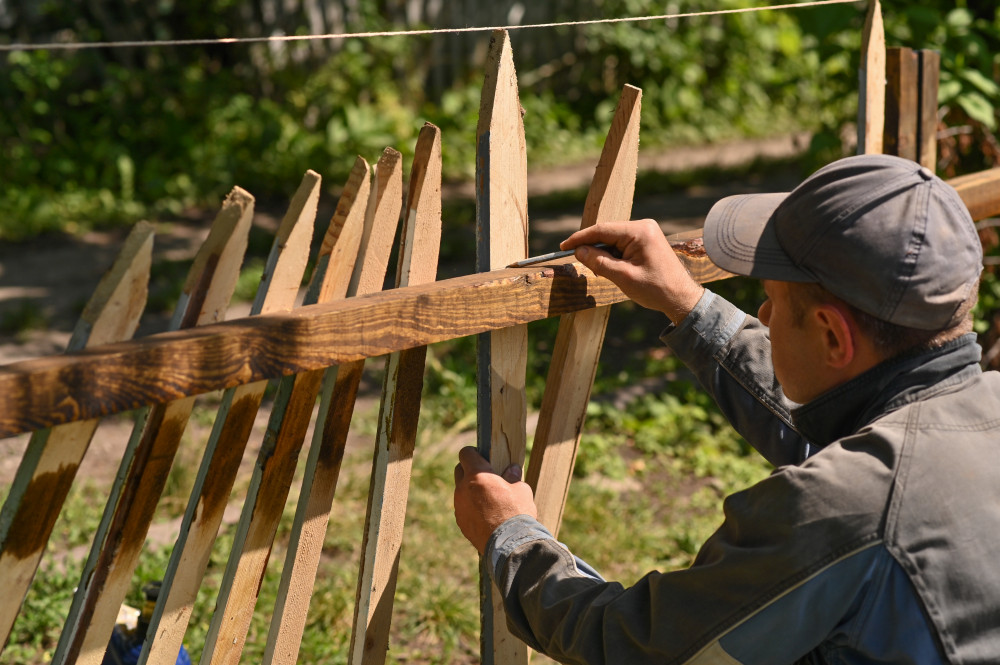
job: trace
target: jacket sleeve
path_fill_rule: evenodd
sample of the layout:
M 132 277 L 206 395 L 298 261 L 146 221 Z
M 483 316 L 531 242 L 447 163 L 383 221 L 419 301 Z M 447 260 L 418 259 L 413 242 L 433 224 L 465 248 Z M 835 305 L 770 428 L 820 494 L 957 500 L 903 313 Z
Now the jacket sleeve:
M 579 569 L 571 552 L 551 537 L 534 519 L 522 515 L 507 521 L 492 536 L 486 551 L 492 576 L 503 597 L 510 629 L 530 646 L 561 662 L 594 665 L 606 663 L 659 663 L 773 665 L 796 662 L 823 642 L 858 606 L 872 579 L 878 579 L 878 566 L 890 563 L 875 533 L 877 519 L 861 518 L 861 524 L 834 514 L 831 507 L 815 503 L 815 514 L 778 516 L 782 506 L 795 505 L 802 485 L 795 477 L 802 467 L 787 467 L 755 487 L 726 499 L 726 521 L 706 543 L 691 568 L 664 573 L 653 571 L 629 587 L 596 578 Z
M 801 463 L 812 451 L 809 443 L 796 431 L 791 422 L 790 411 L 794 404 L 785 397 L 774 376 L 771 360 L 771 349 L 768 329 L 757 319 L 745 313 L 718 295 L 706 290 L 701 300 L 679 326 L 669 326 L 660 338 L 696 376 L 699 382 L 713 397 L 733 427 L 774 466 Z

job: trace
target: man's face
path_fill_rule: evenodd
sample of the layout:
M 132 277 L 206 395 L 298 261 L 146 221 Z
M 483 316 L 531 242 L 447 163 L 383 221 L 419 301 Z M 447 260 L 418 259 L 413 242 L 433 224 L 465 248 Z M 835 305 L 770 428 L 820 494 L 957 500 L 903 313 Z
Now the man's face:
M 791 288 L 788 282 L 762 280 L 768 298 L 759 308 L 758 317 L 769 329 L 772 348 L 772 362 L 776 378 L 789 399 L 800 404 L 808 402 L 818 396 L 828 387 L 822 376 L 822 347 L 819 336 L 823 334 L 814 323 L 810 314 L 813 308 L 808 306 L 797 308 L 793 306 Z M 804 317 L 798 316 L 803 308 L 806 312 Z

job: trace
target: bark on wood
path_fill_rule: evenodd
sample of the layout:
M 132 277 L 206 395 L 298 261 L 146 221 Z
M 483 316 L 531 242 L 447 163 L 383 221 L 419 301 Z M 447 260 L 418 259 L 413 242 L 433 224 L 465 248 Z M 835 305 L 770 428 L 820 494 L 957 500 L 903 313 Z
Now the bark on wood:
M 97 665 L 101 662 L 119 610 L 126 594 L 153 515 L 194 402 L 193 396 L 154 405 L 133 431 L 89 556 L 54 658 L 55 663 L 83 663 Z M 235 187 L 226 200 L 207 238 L 194 260 L 175 312 L 172 326 L 178 329 L 216 322 L 223 318 L 236 283 L 247 243 L 247 236 L 253 212 L 253 196 Z
M 527 178 L 525 138 L 512 53 L 507 33 L 501 30 L 493 32 L 488 52 L 477 134 L 476 198 L 477 202 L 477 270 L 484 271 L 500 268 L 527 256 Z M 525 386 L 527 343 L 527 326 L 514 326 L 480 336 L 478 343 L 478 449 L 499 473 L 512 462 L 523 463 L 526 445 L 526 409 Z M 527 662 L 527 647 L 508 631 L 499 594 L 493 589 L 489 576 L 484 573 L 481 580 L 482 621 L 481 654 L 485 664 L 512 665 Z
M 261 381 L 228 389 L 223 396 L 213 429 L 209 438 L 162 584 L 162 588 L 151 619 L 139 663 L 173 664 L 181 647 L 195 599 L 208 565 L 211 552 L 267 382 Z M 320 191 L 321 178 L 316 172 L 307 171 L 276 233 L 250 315 L 289 311 L 293 308 L 308 258 Z
M 554 535 L 558 534 L 589 399 L 602 347 L 611 306 L 607 306 L 565 315 L 561 318 L 539 415 L 526 481 L 534 490 L 539 519 Z M 586 200 L 581 228 L 604 222 L 630 219 L 637 167 L 641 102 L 641 90 L 626 85 L 620 100 Z
M 38 431 L 32 435 L 0 513 L 0 588 L 5 590 L 6 600 L 0 604 L 0 650 L 5 646 L 17 615 L 44 552 L 56 520 L 98 424 L 98 420 L 92 419 Z M 152 255 L 153 226 L 141 221 L 133 228 L 113 266 L 103 277 L 85 308 L 68 346 L 70 351 L 130 338 L 134 333 L 146 302 Z

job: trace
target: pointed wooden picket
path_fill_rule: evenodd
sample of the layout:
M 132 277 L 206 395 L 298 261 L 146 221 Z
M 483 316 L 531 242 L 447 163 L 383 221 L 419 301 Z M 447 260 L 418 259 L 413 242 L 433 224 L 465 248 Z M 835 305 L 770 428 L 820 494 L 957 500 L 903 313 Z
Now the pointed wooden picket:
M 5 646 L 24 597 L 34 576 L 59 513 L 99 422 L 93 419 L 75 422 L 35 432 L 31 437 L 0 513 L 0 585 L 9 601 L 0 604 L 0 647 Z M 132 230 L 112 268 L 104 275 L 84 310 L 66 350 L 71 351 L 129 338 L 134 334 L 146 302 L 152 255 L 153 226 L 141 221 Z
M 407 502 L 423 380 L 426 345 L 390 354 L 388 358 L 374 453 L 356 601 L 349 662 L 355 665 L 380 665 L 385 662 Z M 441 233 L 441 163 L 440 130 L 429 123 L 420 131 L 411 172 L 397 272 L 396 288 L 435 281 Z
M 265 650 L 264 663 L 295 663 L 305 626 L 308 609 L 337 482 L 347 434 L 363 366 L 362 362 L 330 369 L 325 379 L 319 410 L 305 471 Z M 355 274 L 360 293 L 347 293 L 357 296 L 381 288 L 401 203 L 402 184 L 398 152 L 387 150 L 376 169 L 375 187 L 369 202 L 365 225 L 364 259 L 359 261 Z
M 151 618 L 139 663 L 175 664 L 192 611 L 255 418 L 267 385 L 266 380 L 231 388 L 224 393 L 168 566 L 163 578 L 161 591 Z M 250 314 L 255 315 L 292 310 L 308 259 L 320 191 L 321 177 L 313 171 L 307 171 L 277 231 Z
M 507 31 L 499 30 L 492 34 L 487 59 L 477 132 L 476 196 L 477 218 L 477 272 L 500 269 L 527 256 L 527 178 L 525 137 L 512 52 Z M 512 462 L 523 463 L 526 445 L 526 408 L 525 385 L 527 349 L 527 326 L 521 325 L 483 334 L 478 339 L 477 387 L 478 395 L 478 449 L 498 473 Z M 527 663 L 527 647 L 507 630 L 502 602 L 485 570 L 481 570 L 481 656 L 485 664 L 511 665 Z
M 886 94 L 886 47 L 880 0 L 870 0 L 862 37 L 861 64 L 859 71 L 859 102 L 857 130 L 858 134 L 857 147 L 858 154 L 879 154 L 883 152 Z
M 558 533 L 572 475 L 573 467 L 610 312 L 610 305 L 565 315 L 561 317 L 534 438 L 531 457 L 525 478 L 534 490 L 539 520 L 554 534 Z M 641 89 L 626 85 L 623 91 L 586 200 L 581 228 L 603 222 L 630 220 L 637 168 L 641 103 Z
M 202 657 L 202 663 L 237 663 L 241 655 L 278 523 L 282 513 L 317 396 L 324 380 L 324 370 L 316 370 L 283 379 L 279 385 L 267 430 L 244 505 L 236 536 Z M 401 204 L 400 156 L 397 151 L 387 148 L 375 169 L 375 184 L 370 191 L 356 267 L 348 285 L 318 284 L 316 292 L 335 298 L 353 294 L 351 289 L 381 289 Z M 342 275 L 347 272 L 338 270 L 335 274 Z
M 118 612 L 128 590 L 134 570 L 178 445 L 193 406 L 194 398 L 188 397 L 174 402 L 154 405 L 133 431 L 89 556 L 54 658 L 55 663 L 81 663 L 97 665 L 102 661 Z M 240 188 L 235 188 L 226 199 L 209 235 L 196 256 L 183 289 L 171 327 L 180 329 L 219 321 L 223 318 L 237 281 L 253 211 L 253 197 Z

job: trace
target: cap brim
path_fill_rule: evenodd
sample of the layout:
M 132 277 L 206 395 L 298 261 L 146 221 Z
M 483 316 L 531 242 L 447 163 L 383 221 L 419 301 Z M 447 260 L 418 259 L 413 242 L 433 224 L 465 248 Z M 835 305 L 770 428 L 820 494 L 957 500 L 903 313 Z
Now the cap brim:
M 764 279 L 801 282 L 817 281 L 813 277 L 796 267 L 780 245 L 771 217 L 778 206 L 788 197 L 788 193 L 769 193 L 730 196 L 719 201 L 713 206 L 705 220 L 704 233 L 704 244 L 709 257 L 717 266 L 732 273 Z

